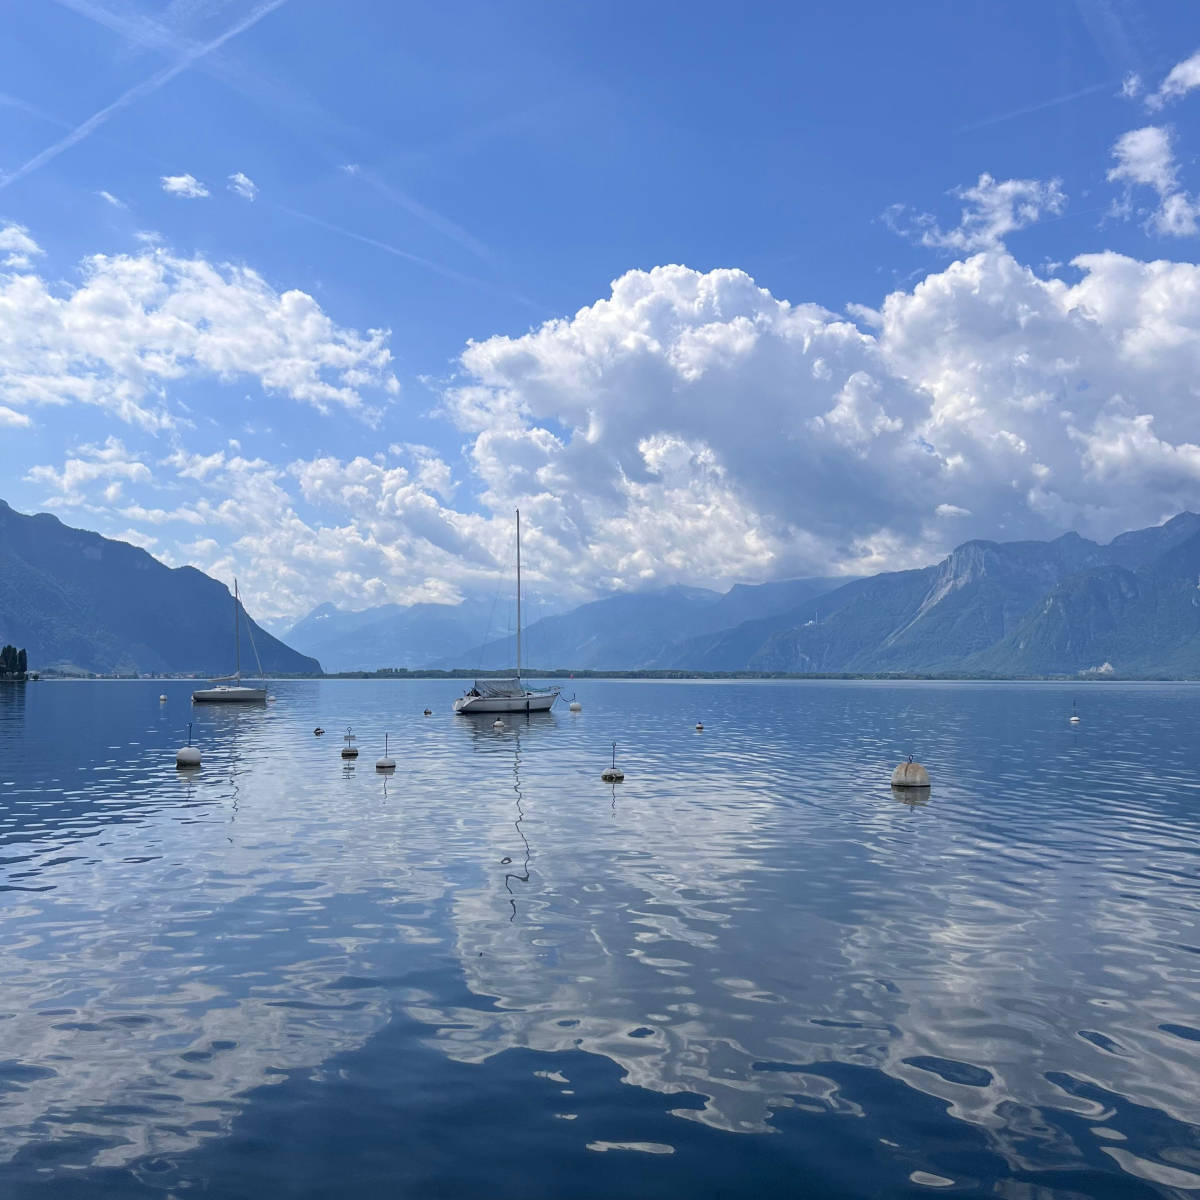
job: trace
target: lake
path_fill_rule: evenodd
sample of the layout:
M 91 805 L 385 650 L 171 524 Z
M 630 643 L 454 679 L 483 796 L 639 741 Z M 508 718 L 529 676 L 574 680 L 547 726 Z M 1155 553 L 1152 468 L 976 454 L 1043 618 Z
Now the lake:
M 19 1197 L 671 1197 L 983 1195 L 1019 1198 L 1183 1196 L 1200 1187 L 1200 686 L 824 682 L 656 683 L 570 682 L 584 709 L 492 724 L 450 712 L 460 681 L 287 681 L 271 685 L 277 702 L 255 709 L 191 708 L 191 682 L 50 682 L 0 689 L 0 1196 Z M 911 751 L 933 776 L 929 798 L 893 794 L 890 770 Z M 205 762 L 194 774 L 173 765 L 190 719 Z M 374 771 L 386 730 L 399 769 L 389 778 Z M 352 768 L 339 755 L 348 724 L 362 753 Z M 601 782 L 615 740 L 624 783 Z

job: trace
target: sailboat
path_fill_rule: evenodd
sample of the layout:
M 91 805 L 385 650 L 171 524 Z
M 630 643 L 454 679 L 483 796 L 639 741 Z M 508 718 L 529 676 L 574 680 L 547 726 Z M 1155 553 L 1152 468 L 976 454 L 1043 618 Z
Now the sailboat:
M 516 640 L 516 675 L 512 678 L 477 679 L 466 693 L 454 701 L 453 708 L 456 713 L 477 714 L 546 712 L 559 697 L 560 689 L 556 687 L 542 690 L 526 690 L 521 678 L 521 569 L 520 546 L 520 513 L 516 510 L 517 557 L 517 617 Z
M 244 687 L 241 682 L 240 659 L 240 618 L 242 610 L 237 581 L 235 577 L 234 596 L 235 670 L 233 675 L 213 680 L 218 686 L 192 692 L 192 702 L 225 703 L 265 703 L 267 699 L 267 687 Z M 258 663 L 257 651 L 251 633 L 251 643 Z M 261 665 L 259 661 L 259 675 L 261 679 Z

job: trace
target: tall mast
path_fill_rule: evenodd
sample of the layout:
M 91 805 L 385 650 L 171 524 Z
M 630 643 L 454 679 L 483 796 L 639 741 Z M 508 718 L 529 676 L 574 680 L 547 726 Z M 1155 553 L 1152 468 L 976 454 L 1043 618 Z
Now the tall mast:
M 516 642 L 516 654 L 517 680 L 521 678 L 521 571 L 520 548 L 520 523 L 519 508 L 516 513 L 517 555 L 517 619 Z
M 240 685 L 240 630 L 238 584 L 235 576 L 234 603 L 235 649 L 235 677 Z

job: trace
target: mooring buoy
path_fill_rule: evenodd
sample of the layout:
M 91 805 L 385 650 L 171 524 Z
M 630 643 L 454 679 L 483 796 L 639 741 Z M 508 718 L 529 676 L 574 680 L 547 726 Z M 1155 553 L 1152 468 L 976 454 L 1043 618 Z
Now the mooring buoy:
M 191 744 L 192 730 L 192 723 L 188 723 L 188 743 L 179 749 L 176 756 L 176 766 L 185 768 L 201 766 L 201 753 L 198 748 Z
M 616 744 L 614 740 L 612 744 L 612 761 L 611 766 L 605 768 L 602 772 L 601 779 L 607 782 L 616 782 L 623 781 L 624 777 L 624 773 L 617 766 L 615 762 L 615 748 Z
M 921 789 L 930 787 L 930 778 L 925 767 L 914 761 L 911 754 L 907 760 L 896 767 L 892 774 L 891 783 L 892 787 Z
M 385 731 L 385 741 L 384 756 L 378 759 L 376 763 L 376 769 L 382 771 L 390 771 L 395 769 L 396 765 L 395 760 L 388 755 L 388 735 Z

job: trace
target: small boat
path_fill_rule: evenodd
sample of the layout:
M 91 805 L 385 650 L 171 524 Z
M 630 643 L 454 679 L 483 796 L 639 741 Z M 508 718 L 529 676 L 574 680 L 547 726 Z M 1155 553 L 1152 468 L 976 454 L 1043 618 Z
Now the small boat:
M 234 598 L 235 669 L 234 675 L 213 680 L 217 686 L 192 692 L 192 701 L 199 703 L 264 703 L 268 700 L 266 686 L 254 687 L 242 685 L 240 667 L 240 627 L 241 607 L 237 581 L 235 577 Z M 257 651 L 251 633 L 251 643 L 258 661 Z M 259 663 L 259 674 L 261 678 L 261 663 Z
M 544 712 L 550 709 L 559 696 L 559 689 L 533 690 L 525 688 L 522 679 L 514 678 L 482 679 L 476 680 L 471 688 L 461 697 L 454 701 L 454 711 L 460 713 L 487 713 Z
M 516 672 L 514 677 L 477 679 L 469 690 L 453 702 L 454 712 L 463 714 L 548 712 L 559 696 L 560 690 L 557 686 L 536 691 L 526 688 L 521 678 L 521 574 L 519 509 L 516 513 L 517 616 L 516 639 Z

